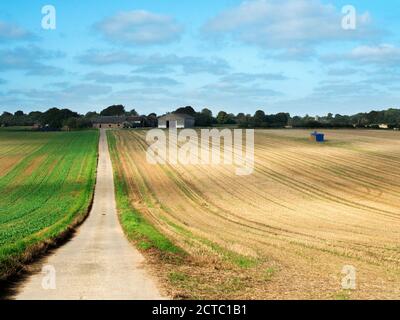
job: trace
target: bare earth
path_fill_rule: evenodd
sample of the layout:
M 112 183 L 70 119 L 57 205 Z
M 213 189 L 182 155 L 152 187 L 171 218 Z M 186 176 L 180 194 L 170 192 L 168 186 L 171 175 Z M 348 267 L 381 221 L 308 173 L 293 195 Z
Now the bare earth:
M 29 277 L 21 287 L 15 298 L 21 300 L 46 300 L 107 299 L 146 300 L 163 298 L 156 286 L 155 282 L 143 268 L 144 258 L 129 242 L 124 235 L 118 220 L 114 191 L 113 174 L 105 131 L 101 130 L 99 153 L 99 161 L 94 203 L 90 216 L 71 241 L 59 249 L 52 255 L 34 266 L 38 273 Z M 43 266 L 50 266 L 55 268 L 56 274 L 56 289 L 44 289 L 42 284 L 50 274 L 41 272 Z

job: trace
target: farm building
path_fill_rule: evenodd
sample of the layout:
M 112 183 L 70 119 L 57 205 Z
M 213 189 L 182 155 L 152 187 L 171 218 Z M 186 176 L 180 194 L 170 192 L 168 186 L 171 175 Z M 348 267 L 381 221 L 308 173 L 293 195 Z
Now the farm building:
M 94 129 L 95 128 L 123 128 L 127 117 L 123 116 L 103 116 L 95 118 L 92 121 Z
M 323 133 L 319 133 L 316 131 L 312 133 L 311 132 L 310 139 L 311 141 L 318 142 L 324 142 L 325 140 L 325 135 Z
M 125 124 L 124 122 L 125 127 L 134 128 L 141 128 L 146 126 L 146 117 L 136 116 L 128 116 L 126 119 Z
M 140 116 L 100 116 L 92 120 L 93 126 L 95 128 L 135 128 L 152 127 L 156 127 L 156 118 Z
M 177 114 L 171 113 L 173 114 L 168 114 L 158 118 L 158 127 L 162 129 L 176 128 L 178 129 L 189 128 L 193 128 L 195 124 L 195 118 L 189 115 L 181 114 Z

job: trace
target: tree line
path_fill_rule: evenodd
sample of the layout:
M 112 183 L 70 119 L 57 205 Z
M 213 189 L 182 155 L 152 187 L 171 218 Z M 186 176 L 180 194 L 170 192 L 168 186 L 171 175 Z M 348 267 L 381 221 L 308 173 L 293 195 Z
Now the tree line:
M 400 109 L 391 109 L 380 111 L 372 111 L 368 113 L 360 113 L 353 115 L 343 115 L 330 113 L 326 116 L 314 117 L 308 115 L 302 116 L 292 116 L 288 113 L 267 114 L 262 110 L 257 110 L 254 115 L 242 113 L 234 114 L 221 111 L 214 116 L 211 110 L 206 108 L 198 112 L 191 106 L 181 107 L 172 112 L 189 115 L 195 118 L 195 125 L 199 127 L 206 127 L 228 125 L 233 125 L 242 128 L 281 128 L 285 127 L 302 128 L 379 128 L 381 124 L 385 124 L 389 128 L 400 128 Z M 68 109 L 64 109 L 52 108 L 44 112 L 35 111 L 26 114 L 22 111 L 18 111 L 14 113 L 4 112 L 0 117 L 0 126 L 37 126 L 56 130 L 66 126 L 71 129 L 81 129 L 91 127 L 94 119 L 101 116 L 140 116 L 135 110 L 127 111 L 123 105 L 114 105 L 106 108 L 99 113 L 95 112 L 89 112 L 83 115 Z M 144 117 L 158 118 L 155 113 L 152 113 Z
M 72 129 L 82 129 L 91 127 L 95 118 L 102 116 L 138 116 L 138 113 L 134 110 L 126 111 L 124 106 L 120 105 L 114 105 L 109 107 L 108 107 L 99 113 L 95 112 L 89 112 L 83 115 L 68 109 L 64 109 L 52 108 L 44 112 L 35 111 L 26 114 L 22 111 L 18 111 L 14 113 L 7 112 L 3 112 L 0 118 L 0 126 L 33 126 L 35 125 L 39 127 L 55 130 L 65 127 Z M 157 116 L 152 114 L 148 116 Z
M 380 125 L 385 124 L 389 128 L 400 128 L 400 109 L 391 109 L 380 111 L 372 111 L 368 113 L 359 113 L 351 116 L 338 114 L 334 115 L 331 113 L 325 116 L 319 117 L 313 117 L 308 115 L 302 116 L 296 116 L 292 117 L 289 113 L 266 114 L 263 110 L 256 111 L 254 115 L 241 113 L 236 115 L 221 111 L 214 117 L 210 109 L 204 109 L 200 112 L 196 112 L 191 106 L 186 107 L 177 109 L 174 113 L 181 113 L 193 116 L 195 119 L 196 126 L 205 127 L 215 125 L 236 125 L 242 128 L 282 128 L 286 127 L 301 128 L 380 128 Z

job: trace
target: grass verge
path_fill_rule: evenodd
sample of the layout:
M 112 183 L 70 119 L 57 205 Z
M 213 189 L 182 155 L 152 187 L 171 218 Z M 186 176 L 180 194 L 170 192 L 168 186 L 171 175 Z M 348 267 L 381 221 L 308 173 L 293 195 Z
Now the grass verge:
M 128 193 L 128 189 L 126 183 L 115 162 L 120 160 L 116 148 L 116 141 L 114 136 L 111 131 L 107 131 L 107 136 L 110 150 L 112 157 L 114 172 L 114 181 L 117 206 L 118 211 L 121 224 L 129 239 L 135 242 L 139 248 L 145 250 L 156 249 L 162 252 L 177 254 L 183 254 L 183 251 L 175 245 L 152 225 L 131 205 Z

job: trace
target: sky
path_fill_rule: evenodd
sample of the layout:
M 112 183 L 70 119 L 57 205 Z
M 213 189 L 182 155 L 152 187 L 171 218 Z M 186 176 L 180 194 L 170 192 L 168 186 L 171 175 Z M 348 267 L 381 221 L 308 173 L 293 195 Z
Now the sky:
M 178 107 L 190 105 L 198 110 L 209 108 L 215 113 L 221 110 L 236 114 L 242 112 L 252 114 L 260 108 L 267 113 L 288 112 L 295 115 L 351 114 L 400 106 L 400 8 L 397 0 L 349 0 L 345 1 L 305 0 L 125 0 L 47 0 L 14 0 L 0 2 L 0 111 L 44 111 L 52 107 L 69 108 L 83 114 L 90 111 L 99 111 L 112 104 L 124 104 L 128 110 L 135 109 L 141 114 L 156 113 L 160 115 Z M 342 11 L 346 5 L 355 9 L 354 18 Z M 41 10 L 47 5 L 54 6 L 55 16 Z M 54 22 L 54 28 L 48 28 Z

